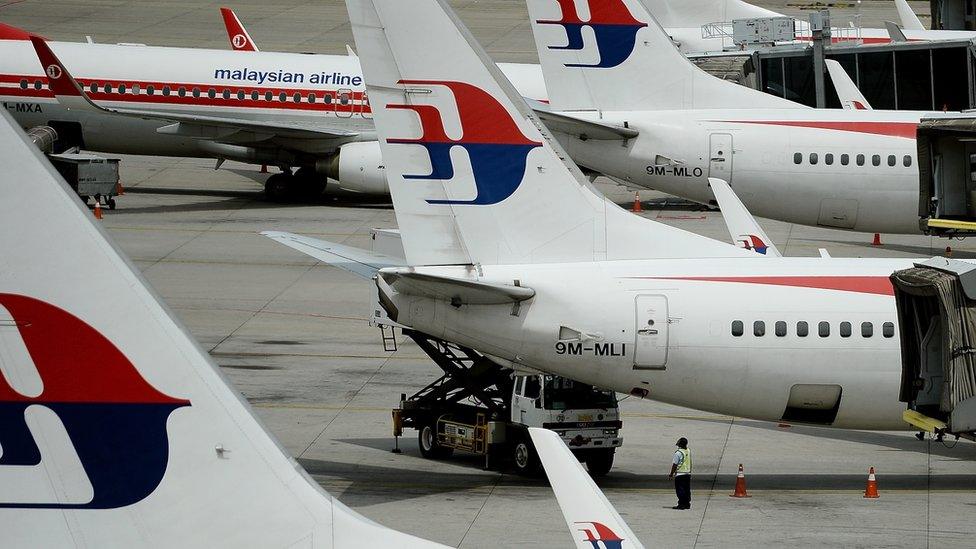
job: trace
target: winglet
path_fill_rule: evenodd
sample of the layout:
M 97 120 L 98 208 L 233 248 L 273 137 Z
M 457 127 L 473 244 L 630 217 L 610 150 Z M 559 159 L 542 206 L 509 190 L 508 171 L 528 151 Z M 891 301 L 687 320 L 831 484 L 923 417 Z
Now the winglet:
M 234 51 L 260 51 L 251 38 L 238 17 L 232 9 L 227 7 L 221 7 L 220 10 L 228 37 Z
M 895 0 L 896 8 L 898 12 L 901 24 L 903 30 L 926 30 L 924 26 L 919 19 L 906 0 Z
M 728 183 L 721 179 L 715 178 L 709 178 L 709 184 L 721 211 L 731 237 L 736 246 L 770 257 L 783 257 L 769 237 L 737 196 Z
M 836 92 L 842 105 L 845 110 L 872 110 L 871 106 L 839 62 L 826 58 L 825 63 Z
M 595 483 L 585 471 L 562 439 L 550 429 L 529 428 L 530 436 L 548 477 L 567 525 L 578 549 L 591 549 L 601 544 L 607 547 L 624 547 L 643 548 L 642 544 Z
M 30 35 L 30 40 L 35 50 L 41 65 L 48 79 L 48 86 L 59 102 L 69 109 L 104 111 L 92 102 L 75 79 L 71 75 L 43 39 L 35 35 Z

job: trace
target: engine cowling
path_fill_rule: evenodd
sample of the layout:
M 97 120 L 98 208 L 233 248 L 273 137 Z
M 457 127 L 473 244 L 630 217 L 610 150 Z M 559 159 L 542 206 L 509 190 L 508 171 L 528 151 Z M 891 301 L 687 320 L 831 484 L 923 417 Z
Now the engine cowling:
M 378 141 L 366 141 L 345 144 L 340 147 L 336 155 L 329 159 L 326 174 L 331 178 L 337 181 L 340 188 L 346 191 L 374 195 L 388 195 L 389 191 L 385 169 Z

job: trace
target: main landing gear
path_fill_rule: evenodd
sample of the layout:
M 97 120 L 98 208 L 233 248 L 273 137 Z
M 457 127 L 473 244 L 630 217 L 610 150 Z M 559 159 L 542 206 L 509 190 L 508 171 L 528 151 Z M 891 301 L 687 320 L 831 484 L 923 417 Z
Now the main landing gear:
M 288 168 L 279 173 L 271 176 L 265 181 L 265 194 L 270 201 L 277 202 L 297 201 L 310 202 L 318 198 L 326 188 L 326 177 L 309 168 L 300 168 L 293 175 Z

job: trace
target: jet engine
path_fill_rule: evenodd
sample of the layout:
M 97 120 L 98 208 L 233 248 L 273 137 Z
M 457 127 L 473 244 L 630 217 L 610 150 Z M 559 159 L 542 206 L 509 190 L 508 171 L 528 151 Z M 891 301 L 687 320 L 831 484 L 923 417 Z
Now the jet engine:
M 389 189 L 386 178 L 385 167 L 383 163 L 378 141 L 364 141 L 344 144 L 339 149 L 337 153 L 330 158 L 319 162 L 316 166 L 316 171 L 324 173 L 330 178 L 337 181 L 341 189 L 351 192 L 376 195 L 389 195 Z

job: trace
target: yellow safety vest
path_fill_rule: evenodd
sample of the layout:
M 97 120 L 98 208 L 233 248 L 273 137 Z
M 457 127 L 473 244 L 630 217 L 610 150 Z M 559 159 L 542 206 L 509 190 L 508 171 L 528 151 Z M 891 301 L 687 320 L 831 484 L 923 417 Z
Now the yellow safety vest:
M 686 449 L 679 448 L 677 451 L 681 454 L 682 457 L 676 471 L 677 474 L 684 474 L 682 473 L 690 474 L 692 466 L 690 450 Z

